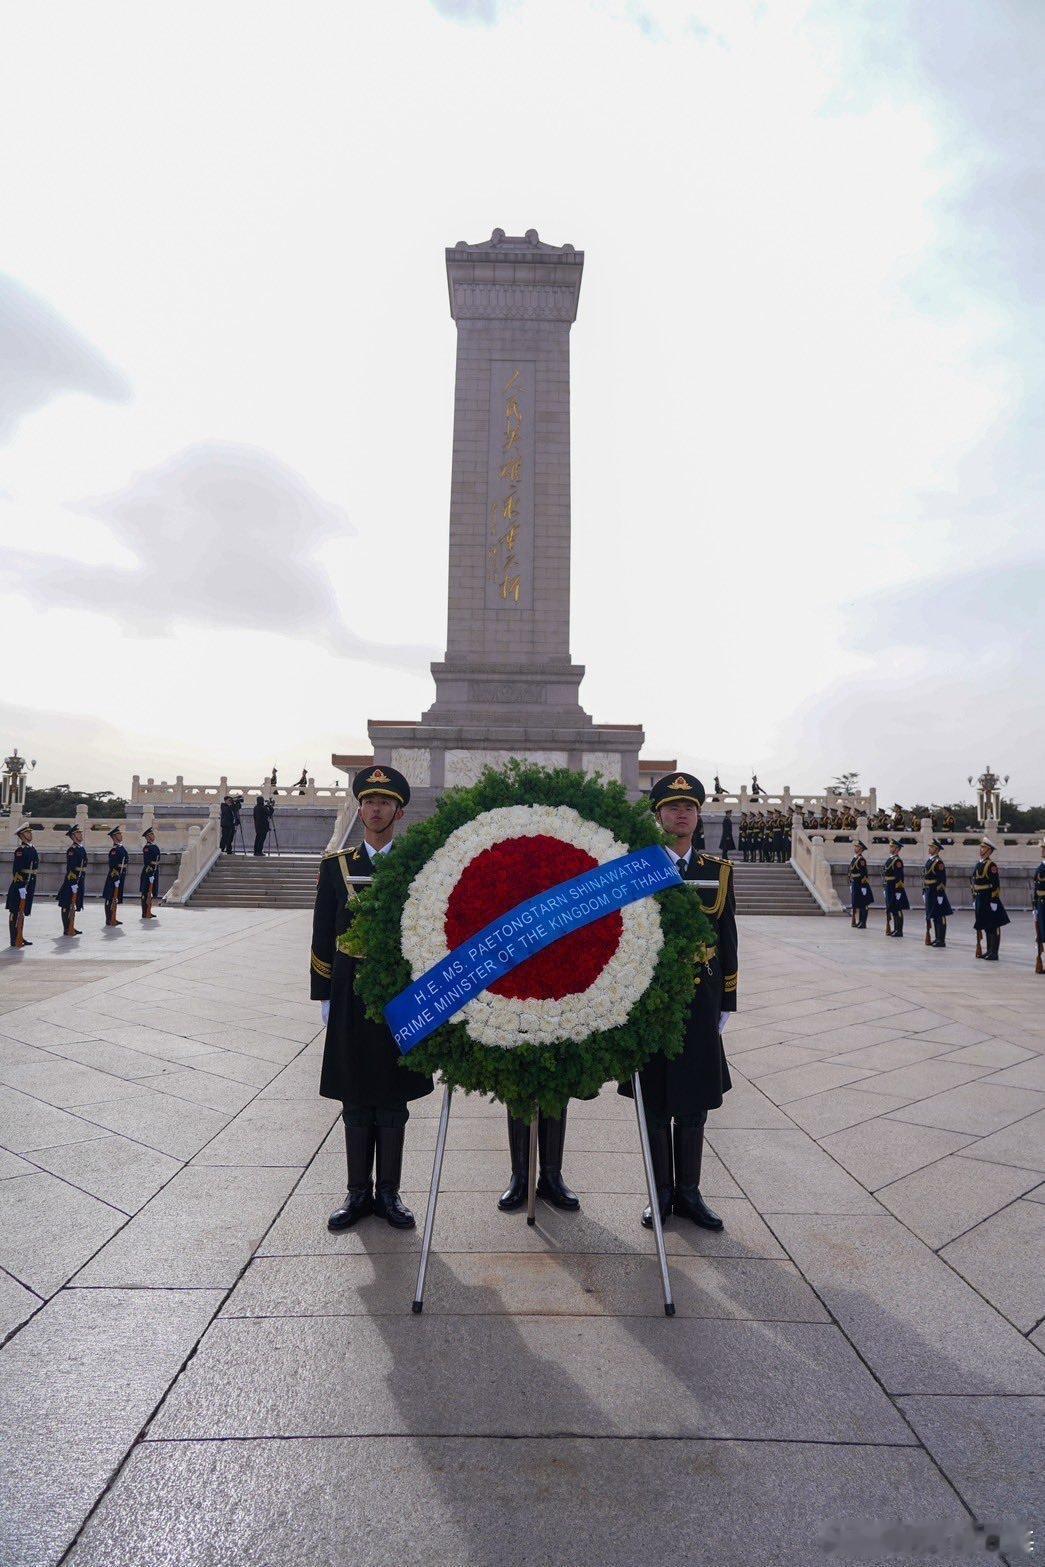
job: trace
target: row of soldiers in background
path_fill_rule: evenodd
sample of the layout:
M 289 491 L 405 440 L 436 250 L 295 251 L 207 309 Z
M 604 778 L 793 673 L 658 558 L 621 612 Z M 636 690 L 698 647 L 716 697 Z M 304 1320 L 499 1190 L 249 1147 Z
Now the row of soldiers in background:
M 803 811 L 803 825 L 806 830 L 821 831 L 856 831 L 859 824 L 857 813 L 851 806 L 831 807 L 819 813 L 809 810 Z M 897 804 L 891 812 L 881 809 L 867 817 L 867 829 L 875 831 L 920 831 L 922 817 L 925 813 L 917 810 L 907 811 Z M 946 832 L 956 831 L 956 818 L 948 811 L 931 813 L 934 827 Z
M 771 863 L 785 863 L 791 859 L 792 837 L 791 819 L 786 813 L 776 810 L 766 812 L 742 813 L 739 826 L 739 848 L 744 862 Z M 725 852 L 725 839 L 721 852 Z
M 34 845 L 31 825 L 25 825 L 17 831 L 18 844 L 14 852 L 11 880 L 6 898 L 11 946 L 18 949 L 33 945 L 25 936 L 25 920 L 32 914 L 39 868 L 39 853 Z M 70 937 L 81 934 L 75 925 L 76 913 L 83 910 L 88 857 L 81 829 L 74 826 L 66 830 L 70 843 L 66 853 L 65 875 L 55 896 L 60 908 L 63 936 Z M 118 913 L 129 868 L 129 857 L 119 826 L 109 831 L 111 842 L 103 891 L 106 927 L 122 925 Z M 159 894 L 159 864 L 161 852 L 150 827 L 143 835 L 143 861 L 139 882 L 142 920 L 154 919 L 153 902 Z
M 977 959 L 998 962 L 1002 928 L 1011 922 L 1000 896 L 1000 872 L 992 857 L 997 846 L 984 836 L 980 844 L 979 857 L 971 878 Z M 947 869 L 942 857 L 943 841 L 933 838 L 922 875 L 922 897 L 925 914 L 925 945 L 940 949 L 946 948 L 947 919 L 954 913 L 947 894 Z M 885 934 L 893 938 L 903 938 L 905 913 L 911 906 L 905 887 L 905 870 L 900 841 L 893 839 L 889 846 L 890 852 L 883 865 L 886 923 Z M 857 839 L 849 868 L 852 928 L 866 930 L 868 912 L 875 899 L 865 856 L 866 845 Z M 1034 876 L 1034 924 L 1037 952 L 1035 973 L 1042 973 L 1045 942 L 1045 857 Z

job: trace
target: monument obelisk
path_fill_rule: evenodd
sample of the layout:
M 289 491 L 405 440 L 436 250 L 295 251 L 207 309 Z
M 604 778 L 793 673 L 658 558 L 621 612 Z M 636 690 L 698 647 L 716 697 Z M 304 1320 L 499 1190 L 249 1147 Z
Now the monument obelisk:
M 394 765 L 406 774 L 413 789 L 412 815 L 426 815 L 445 786 L 473 782 L 487 763 L 498 767 L 513 756 L 620 779 L 634 796 L 638 793 L 638 756 L 644 738 L 641 726 L 596 724 L 580 705 L 579 687 L 585 668 L 571 661 L 569 635 L 571 509 L 569 336 L 577 311 L 584 256 L 571 245 L 543 244 L 534 229 L 517 238 L 496 228 L 488 242 L 460 242 L 446 251 L 450 309 L 458 330 L 450 504 L 448 627 L 445 659 L 432 665 L 436 698 L 417 724 L 372 719 L 368 726 L 376 763 Z

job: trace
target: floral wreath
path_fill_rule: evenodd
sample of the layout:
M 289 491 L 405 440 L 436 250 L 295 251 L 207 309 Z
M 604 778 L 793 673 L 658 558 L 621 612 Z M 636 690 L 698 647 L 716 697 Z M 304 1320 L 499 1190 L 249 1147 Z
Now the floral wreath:
M 606 1081 L 627 1079 L 657 1051 L 674 1058 L 682 1049 L 685 1020 L 701 965 L 715 944 L 715 932 L 693 893 L 675 888 L 641 899 L 559 939 L 496 981 L 404 1058 L 412 1069 L 440 1073 L 447 1085 L 491 1094 L 517 1113 L 531 1114 L 534 1101 L 551 1114 L 560 1113 L 569 1097 L 592 1098 Z M 359 898 L 356 917 L 341 943 L 344 950 L 367 956 L 355 979 L 368 1016 L 383 1022 L 383 1006 L 461 943 L 522 900 L 634 850 L 664 842 L 649 808 L 629 801 L 622 785 L 514 761 L 502 770 L 487 769 L 475 786 L 446 791 L 432 816 L 407 830 L 391 855 L 381 857 L 372 885 Z

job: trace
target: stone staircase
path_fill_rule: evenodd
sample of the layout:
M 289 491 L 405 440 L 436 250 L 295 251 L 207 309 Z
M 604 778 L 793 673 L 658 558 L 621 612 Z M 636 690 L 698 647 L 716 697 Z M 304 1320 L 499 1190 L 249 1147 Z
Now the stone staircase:
M 738 857 L 731 855 L 738 915 L 820 915 L 824 913 L 790 864 L 744 864 Z
M 316 854 L 298 854 L 270 855 L 258 858 L 236 854 L 231 856 L 220 856 L 190 899 L 190 906 L 210 908 L 237 908 L 308 909 L 313 907 L 320 856 Z
M 189 901 L 195 907 L 305 909 L 313 906 L 320 856 L 311 854 L 256 857 L 239 855 L 220 856 Z M 818 915 L 822 913 L 815 900 L 789 864 L 745 864 L 732 856 L 737 907 L 739 915 Z M 362 839 L 362 828 L 359 824 L 349 839 Z

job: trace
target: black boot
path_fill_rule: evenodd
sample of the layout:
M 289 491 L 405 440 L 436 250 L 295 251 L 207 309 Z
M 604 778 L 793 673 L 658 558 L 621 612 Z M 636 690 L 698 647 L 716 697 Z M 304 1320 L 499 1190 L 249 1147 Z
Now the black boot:
M 903 912 L 901 911 L 894 914 L 893 918 L 894 922 L 894 936 L 901 939 L 903 938 Z
M 372 1171 L 377 1130 L 372 1126 L 345 1125 L 345 1133 L 348 1175 L 348 1190 L 344 1204 L 329 1216 L 327 1228 L 332 1231 L 339 1231 L 350 1227 L 360 1219 L 374 1213 L 374 1203 L 372 1183 Z
M 377 1128 L 377 1151 L 376 1184 L 373 1211 L 394 1227 L 402 1229 L 414 1228 L 416 1222 L 413 1214 L 401 1201 L 399 1196 L 405 1131 L 405 1126 L 395 1128 L 381 1127 Z
M 647 1121 L 647 1126 L 654 1176 L 662 1222 L 671 1214 L 673 1197 L 672 1145 L 670 1124 L 652 1124 Z M 653 1228 L 652 1208 L 648 1205 L 643 1212 L 641 1222 L 645 1228 Z
M 994 930 L 987 933 L 987 944 L 986 961 L 999 961 L 1000 937 L 1000 930 Z
M 529 1123 L 514 1116 L 508 1111 L 508 1136 L 511 1161 L 511 1177 L 508 1187 L 498 1200 L 498 1207 L 503 1211 L 514 1211 L 524 1205 L 528 1195 Z
M 945 921 L 941 918 L 934 918 L 933 923 L 934 939 L 931 944 L 935 948 L 944 948 L 946 944 L 945 934 L 946 930 Z
M 565 1106 L 559 1119 L 540 1115 L 538 1125 L 538 1141 L 540 1165 L 540 1172 L 536 1188 L 537 1195 L 557 1208 L 572 1211 L 580 1208 L 579 1198 L 564 1184 L 561 1171 L 567 1112 Z
M 687 1127 L 676 1124 L 674 1130 L 675 1184 L 673 1206 L 676 1215 L 689 1218 L 701 1227 L 716 1231 L 724 1229 L 722 1219 L 705 1204 L 699 1190 L 699 1182 L 703 1142 L 703 1127 Z

